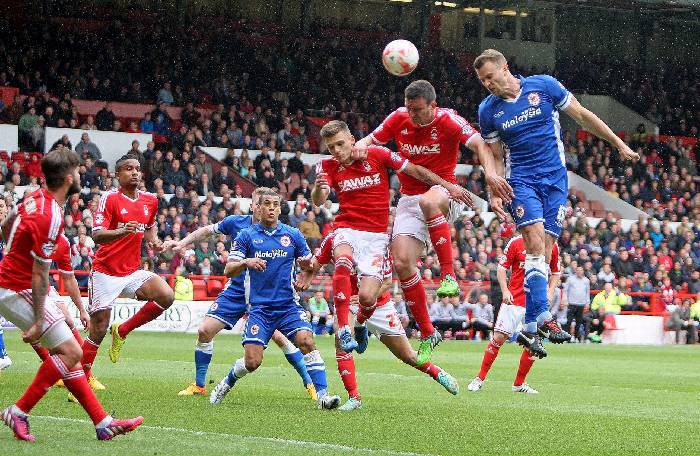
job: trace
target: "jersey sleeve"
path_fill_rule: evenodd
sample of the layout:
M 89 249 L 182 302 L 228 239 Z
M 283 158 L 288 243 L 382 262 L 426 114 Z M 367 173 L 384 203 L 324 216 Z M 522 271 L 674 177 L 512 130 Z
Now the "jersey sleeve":
M 156 220 L 158 209 L 158 203 L 156 198 L 151 198 L 150 207 L 151 205 L 150 210 L 149 217 L 147 223 L 146 228 L 149 229 L 156 225 Z
M 331 233 L 324 238 L 321 244 L 319 252 L 316 256 L 316 259 L 320 265 L 324 265 L 329 263 L 332 259 L 333 251 L 333 240 L 335 234 Z
M 479 126 L 483 138 L 485 142 L 490 144 L 498 142 L 500 140 L 500 136 L 491 116 L 490 116 L 487 102 L 488 98 L 483 102 L 481 103 L 478 110 Z
M 393 169 L 398 172 L 402 172 L 406 167 L 408 165 L 409 161 L 398 154 L 384 147 L 374 147 L 370 149 L 373 156 L 375 156 L 384 167 Z
M 295 246 L 295 258 L 299 258 L 306 259 L 310 258 L 312 254 L 305 239 L 301 233 L 298 229 L 293 229 L 293 238 Z
M 450 110 L 448 114 L 458 130 L 457 134 L 460 143 L 468 147 L 473 139 L 482 137 L 472 126 L 468 121 L 454 111 Z
M 246 230 L 242 230 L 237 236 L 234 241 L 231 252 L 229 256 L 229 261 L 241 261 L 248 257 L 251 249 L 250 236 Z
M 543 75 L 541 77 L 546 88 L 547 92 L 552 99 L 556 109 L 561 110 L 566 109 L 570 103 L 572 95 L 558 80 L 551 76 Z
M 398 113 L 398 109 L 389 115 L 370 135 L 375 143 L 384 144 L 388 142 L 394 138 L 400 121 Z
M 95 217 L 93 231 L 97 231 L 103 229 L 110 229 L 112 223 L 113 217 L 114 198 L 110 198 L 111 192 L 106 194 L 102 195 L 98 204 L 98 208 Z
M 53 256 L 56 250 L 57 243 L 60 232 L 61 225 L 60 221 L 61 217 L 61 214 L 43 215 L 35 217 L 31 217 L 26 226 L 29 231 L 28 235 L 32 236 L 32 247 L 30 254 L 37 260 L 47 264 L 51 264 Z
M 231 235 L 232 232 L 235 225 L 235 216 L 227 216 L 222 220 L 212 225 L 212 229 L 214 233 L 227 235 Z
M 559 253 L 559 249 L 557 244 L 554 244 L 551 255 L 550 266 L 550 272 L 553 274 L 561 274 L 560 260 Z
M 516 249 L 512 246 L 512 241 L 507 244 L 502 256 L 499 262 L 499 267 L 510 270 L 512 267 L 514 262 Z
M 71 248 L 68 239 L 63 235 L 61 235 L 58 242 L 54 258 L 56 263 L 57 268 L 61 273 L 66 274 L 73 274 L 74 272 L 73 267 L 71 261 Z

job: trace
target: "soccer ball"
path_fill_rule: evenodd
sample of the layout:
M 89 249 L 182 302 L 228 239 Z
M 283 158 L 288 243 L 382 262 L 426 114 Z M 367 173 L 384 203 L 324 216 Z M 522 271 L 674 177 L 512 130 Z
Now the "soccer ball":
M 382 55 L 382 62 L 386 70 L 392 74 L 398 76 L 405 76 L 411 73 L 417 66 L 419 59 L 419 54 L 415 45 L 411 42 L 407 40 L 395 40 L 387 44 Z

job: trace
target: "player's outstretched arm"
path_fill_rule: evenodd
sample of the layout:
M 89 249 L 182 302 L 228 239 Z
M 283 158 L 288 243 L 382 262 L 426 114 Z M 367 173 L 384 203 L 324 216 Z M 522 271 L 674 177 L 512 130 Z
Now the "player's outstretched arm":
M 627 144 L 612 131 L 608 125 L 604 122 L 595 114 L 581 105 L 575 97 L 571 94 L 571 101 L 564 111 L 582 127 L 596 136 L 612 144 L 619 152 L 623 159 L 636 161 L 640 159 L 640 155 L 631 150 Z
M 403 170 L 403 172 L 429 185 L 439 185 L 447 189 L 452 198 L 469 206 L 474 208 L 474 204 L 470 194 L 467 190 L 457 185 L 447 181 L 425 167 L 407 162 L 407 164 Z
M 552 302 L 554 298 L 554 294 L 556 290 L 560 283 L 560 274 L 556 273 L 551 273 L 549 276 L 547 294 L 548 298 L 548 302 Z
M 78 283 L 74 273 L 61 273 L 65 289 L 79 312 L 81 322 L 86 330 L 89 330 L 90 317 L 85 308 L 82 299 Z
M 189 234 L 184 238 L 179 241 L 173 240 L 168 240 L 163 243 L 163 250 L 168 250 L 172 249 L 177 252 L 183 249 L 188 245 L 196 243 L 209 237 L 214 233 L 213 225 L 208 225 L 199 228 Z
M 505 169 L 503 163 L 503 156 L 502 147 L 500 141 L 492 144 L 488 144 L 478 135 L 474 135 L 469 142 L 468 147 L 477 154 L 480 163 L 484 171 L 485 179 L 491 195 L 498 197 L 505 201 L 510 201 L 513 190 L 504 177 L 505 173 Z
M 507 191 L 508 198 L 504 198 L 493 193 L 489 185 L 489 201 L 492 209 L 502 221 L 507 220 L 507 215 L 503 207 L 503 201 L 509 202 L 512 201 L 512 188 L 508 187 L 510 190 Z M 493 165 L 494 163 L 495 172 L 500 176 L 505 176 L 505 167 L 503 157 L 503 148 L 502 143 L 499 141 L 495 143 L 489 143 L 488 145 L 494 159 Z

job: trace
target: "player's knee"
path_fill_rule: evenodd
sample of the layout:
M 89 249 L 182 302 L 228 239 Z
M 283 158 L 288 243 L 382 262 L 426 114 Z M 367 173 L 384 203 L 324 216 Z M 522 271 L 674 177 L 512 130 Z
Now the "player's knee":
M 362 290 L 361 289 L 358 296 L 359 302 L 362 307 L 369 307 L 373 306 L 376 302 L 377 297 L 376 297 L 375 293 Z
M 216 332 L 211 328 L 204 326 L 200 326 L 198 329 L 198 341 L 201 343 L 207 343 L 212 341 L 216 334 Z
M 506 335 L 502 333 L 498 332 L 494 332 L 492 336 L 492 339 L 496 344 L 501 345 L 506 342 Z
M 405 352 L 400 353 L 399 357 L 402 362 L 410 366 L 416 367 L 417 363 L 417 354 L 414 350 L 410 350 Z
M 430 191 L 420 196 L 419 201 L 419 206 L 424 215 L 430 216 L 435 215 L 441 211 L 440 206 L 440 199 L 431 191 Z
M 262 359 L 255 357 L 246 357 L 245 360 L 245 366 L 247 371 L 248 369 L 248 372 L 252 372 L 256 370 L 261 365 L 262 361 Z
M 158 294 L 155 300 L 158 304 L 160 306 L 165 309 L 169 308 L 173 304 L 174 300 L 174 294 L 173 290 L 169 287 L 164 287 Z
M 400 278 L 405 277 L 411 275 L 414 271 L 414 265 L 410 262 L 409 262 L 407 258 L 399 255 L 399 256 L 393 255 L 393 264 L 395 269 L 397 273 Z
M 311 353 L 309 352 L 316 350 L 315 342 L 311 336 L 312 333 L 304 332 L 304 334 L 299 336 L 297 340 L 297 346 L 303 354 Z

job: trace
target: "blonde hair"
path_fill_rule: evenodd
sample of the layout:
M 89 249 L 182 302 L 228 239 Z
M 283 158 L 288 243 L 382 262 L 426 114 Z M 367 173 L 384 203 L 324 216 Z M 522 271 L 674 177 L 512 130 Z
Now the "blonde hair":
M 333 120 L 324 125 L 320 130 L 320 134 L 323 139 L 332 137 L 341 132 L 346 132 L 350 135 L 350 131 L 348 125 L 344 121 L 338 120 Z
M 507 61 L 505 57 L 500 51 L 493 49 L 485 49 L 474 61 L 473 66 L 475 70 L 480 69 L 485 63 L 492 62 L 498 64 L 507 64 Z

